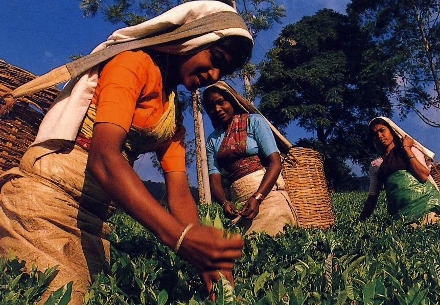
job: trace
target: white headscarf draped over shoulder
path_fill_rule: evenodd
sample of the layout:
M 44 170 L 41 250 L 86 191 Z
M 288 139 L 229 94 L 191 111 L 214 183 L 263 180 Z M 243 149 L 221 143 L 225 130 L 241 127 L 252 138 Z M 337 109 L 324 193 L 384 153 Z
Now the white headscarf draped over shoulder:
M 381 119 L 387 122 L 397 135 L 402 139 L 405 135 L 409 137 L 411 136 L 401 128 L 390 119 L 386 117 L 381 116 L 379 117 L 374 118 L 369 122 L 369 126 L 377 119 Z M 414 141 L 414 147 L 421 151 L 425 156 L 432 160 L 434 159 L 435 153 L 425 147 L 415 139 L 411 137 Z
M 98 64 L 79 78 L 70 80 L 63 89 L 42 121 L 34 145 L 51 139 L 75 140 L 80 125 L 94 94 L 98 79 Z M 168 32 L 202 17 L 221 12 L 232 12 L 237 13 L 231 6 L 217 1 L 200 1 L 188 2 L 175 7 L 156 17 L 137 25 L 123 28 L 115 31 L 107 40 L 95 47 L 92 53 L 102 50 L 111 45 L 127 42 Z M 189 54 L 206 47 L 222 38 L 229 36 L 241 36 L 253 40 L 248 30 L 242 27 L 234 27 L 215 30 L 215 23 L 212 23 L 213 31 L 183 40 L 171 41 L 167 43 L 148 47 L 163 52 L 174 54 Z

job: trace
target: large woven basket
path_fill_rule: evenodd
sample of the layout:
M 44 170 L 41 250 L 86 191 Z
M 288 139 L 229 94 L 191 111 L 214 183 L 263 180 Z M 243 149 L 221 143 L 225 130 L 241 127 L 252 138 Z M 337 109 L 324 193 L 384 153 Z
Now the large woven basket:
M 335 222 L 335 215 L 323 168 L 323 163 L 321 155 L 316 151 L 309 148 L 295 147 L 291 147 L 283 159 L 283 169 L 282 174 L 286 184 L 288 192 L 292 202 L 293 208 L 297 214 L 299 225 L 302 228 L 312 228 L 327 229 L 333 226 Z
M 436 162 L 432 165 L 431 170 L 431 175 L 440 190 L 440 162 Z
M 11 96 L 10 92 L 17 87 L 35 78 L 34 74 L 0 60 L 0 174 L 5 171 L 18 165 L 21 158 L 27 148 L 34 140 L 40 123 L 45 113 L 59 92 L 59 89 L 53 87 L 45 89 L 31 95 L 21 97 L 16 99 Z

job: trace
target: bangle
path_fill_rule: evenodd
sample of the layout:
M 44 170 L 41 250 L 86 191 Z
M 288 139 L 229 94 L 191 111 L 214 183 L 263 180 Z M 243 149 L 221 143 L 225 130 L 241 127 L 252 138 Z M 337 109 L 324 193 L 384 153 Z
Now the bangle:
M 230 202 L 230 201 L 226 199 L 222 201 L 221 207 L 224 208 L 225 204 Z
M 416 158 L 415 155 L 411 155 L 413 156 L 409 156 L 408 159 L 409 160 L 413 158 Z
M 265 198 L 263 194 L 261 193 L 254 193 L 251 197 L 255 198 L 258 202 L 259 200 L 260 205 L 261 203 L 264 199 Z
M 411 145 L 405 145 L 401 146 L 404 148 L 407 147 L 411 148 L 413 146 Z
M 189 231 L 194 225 L 193 223 L 189 223 L 182 232 L 178 240 L 174 249 L 174 250 L 176 253 L 178 252 L 183 241 L 186 235 Z

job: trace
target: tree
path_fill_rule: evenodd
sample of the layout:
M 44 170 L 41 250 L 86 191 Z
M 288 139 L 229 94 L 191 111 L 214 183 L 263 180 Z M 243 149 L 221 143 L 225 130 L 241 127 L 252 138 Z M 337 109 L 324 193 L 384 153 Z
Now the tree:
M 367 140 L 367 126 L 370 119 L 378 115 L 390 115 L 392 110 L 388 95 L 395 86 L 394 72 L 393 67 L 384 53 L 355 25 L 351 24 L 348 17 L 328 9 L 324 9 L 312 16 L 305 17 L 297 23 L 286 26 L 274 43 L 274 47 L 268 52 L 260 67 L 260 76 L 255 85 L 255 89 L 261 98 L 259 108 L 278 128 L 282 129 L 295 120 L 297 125 L 314 134 L 314 138 L 300 140 L 296 145 L 315 149 L 323 155 L 326 175 L 330 187 L 337 189 L 350 171 L 346 163 L 349 160 L 362 165 L 365 170 L 374 150 Z
M 102 13 L 105 19 L 113 24 L 121 22 L 127 26 L 138 24 L 148 19 L 149 17 L 157 15 L 178 5 L 190 1 L 178 0 L 140 0 L 136 1 L 120 0 L 81 0 L 80 7 L 84 12 L 84 16 L 95 16 L 99 13 Z M 261 31 L 267 30 L 271 28 L 274 22 L 281 23 L 280 18 L 285 17 L 285 8 L 281 5 L 277 5 L 275 0 L 218 0 L 234 7 L 242 15 L 245 20 L 251 27 L 255 34 Z
M 352 20 L 360 25 L 366 33 L 372 36 L 389 55 L 393 57 L 397 65 L 396 74 L 399 81 L 395 89 L 395 97 L 398 102 L 397 106 L 403 118 L 412 110 L 427 124 L 436 127 L 440 127 L 440 122 L 431 117 L 428 111 L 440 108 L 440 86 L 438 66 L 440 59 L 440 27 L 439 22 L 440 0 L 353 0 L 347 10 Z

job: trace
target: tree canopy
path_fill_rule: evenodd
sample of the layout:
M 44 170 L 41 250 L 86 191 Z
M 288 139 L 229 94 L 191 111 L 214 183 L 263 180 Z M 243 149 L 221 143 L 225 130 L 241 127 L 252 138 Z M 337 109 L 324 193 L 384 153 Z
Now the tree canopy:
M 440 12 L 440 0 L 353 0 L 347 11 L 353 21 L 361 26 L 364 32 L 371 36 L 389 56 L 393 58 L 397 66 L 396 75 L 398 82 L 395 91 L 396 107 L 404 118 L 410 111 L 414 111 L 426 123 L 432 126 L 440 127 L 440 122 L 429 114 L 429 110 L 440 108 L 440 86 L 438 66 L 440 59 L 440 25 L 438 21 Z
M 99 13 L 102 13 L 106 21 L 113 23 L 123 23 L 127 26 L 138 24 L 152 17 L 162 13 L 180 4 L 192 1 L 172 0 L 139 0 L 135 1 L 121 0 L 81 0 L 80 6 L 84 12 L 84 16 L 95 16 Z M 245 20 L 254 34 L 271 28 L 274 22 L 281 23 L 281 18 L 286 16 L 284 6 L 276 4 L 276 0 L 217 0 L 231 6 L 235 7 Z
M 346 16 L 326 8 L 312 16 L 305 17 L 295 24 L 287 25 L 275 41 L 274 46 L 267 54 L 260 67 L 260 76 L 255 84 L 256 93 L 262 98 L 258 108 L 277 126 L 282 128 L 293 122 L 307 131 L 313 133 L 314 138 L 302 139 L 295 145 L 314 148 L 323 154 L 326 174 L 331 186 L 337 189 L 343 178 L 351 176 L 346 161 L 351 160 L 362 165 L 366 168 L 373 152 L 372 146 L 367 141 L 367 127 L 369 120 L 378 115 L 390 115 L 392 111 L 388 95 L 396 84 L 393 67 L 386 54 Z

